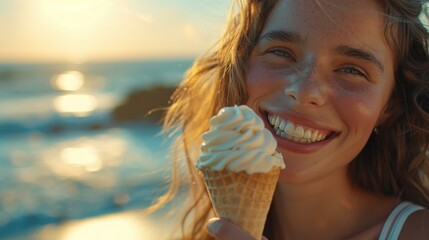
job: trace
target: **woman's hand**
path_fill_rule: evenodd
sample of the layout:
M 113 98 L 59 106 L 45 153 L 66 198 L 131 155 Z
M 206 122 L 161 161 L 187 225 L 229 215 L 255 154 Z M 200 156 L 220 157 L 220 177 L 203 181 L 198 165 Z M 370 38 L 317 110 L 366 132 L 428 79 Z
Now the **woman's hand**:
M 209 234 L 217 239 L 222 240 L 255 240 L 255 239 L 236 225 L 235 224 L 223 219 L 215 218 L 211 218 L 213 219 L 210 219 L 207 225 L 207 230 Z M 267 240 L 267 238 L 263 237 L 262 236 L 262 240 Z

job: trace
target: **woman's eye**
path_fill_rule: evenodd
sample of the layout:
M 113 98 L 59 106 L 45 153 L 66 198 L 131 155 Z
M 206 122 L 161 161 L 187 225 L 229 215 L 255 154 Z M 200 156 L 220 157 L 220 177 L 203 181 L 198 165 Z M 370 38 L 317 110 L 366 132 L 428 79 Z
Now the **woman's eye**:
M 345 67 L 343 68 L 342 68 L 338 71 L 343 72 L 349 74 L 360 76 L 367 78 L 367 75 L 362 71 L 357 68 L 353 67 Z
M 295 60 L 293 56 L 287 51 L 282 49 L 271 49 L 266 52 L 272 54 L 273 54 L 280 57 L 291 58 L 289 59 Z

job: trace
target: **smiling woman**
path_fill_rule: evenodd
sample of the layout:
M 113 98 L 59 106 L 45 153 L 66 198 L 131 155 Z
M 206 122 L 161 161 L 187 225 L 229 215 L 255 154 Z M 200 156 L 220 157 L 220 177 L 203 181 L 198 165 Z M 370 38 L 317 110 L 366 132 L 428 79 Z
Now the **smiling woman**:
M 209 143 L 205 137 L 215 114 L 228 106 L 245 104 L 259 115 L 276 140 L 278 152 L 282 154 L 286 167 L 281 172 L 266 221 L 264 234 L 270 239 L 426 239 L 429 210 L 421 210 L 429 207 L 428 169 L 429 123 L 429 54 L 428 49 L 429 31 L 418 17 L 427 18 L 429 13 L 423 1 L 391 0 L 364 0 L 360 1 L 338 0 L 237 0 L 227 21 L 227 29 L 214 48 L 195 62 L 174 94 L 164 122 L 165 130 L 179 133 L 176 148 L 185 153 L 187 157 L 175 158 L 173 163 L 183 160 L 189 171 L 185 173 L 177 167 L 173 172 L 171 194 L 181 182 L 178 178 L 190 179 L 189 205 L 185 206 L 182 221 L 183 239 L 255 239 L 238 226 L 249 219 L 236 221 L 237 225 L 231 224 L 234 218 L 211 219 L 217 213 L 216 203 L 209 194 L 213 188 L 193 166 L 203 158 L 202 150 Z M 219 132 L 219 145 L 233 146 L 227 149 L 234 153 L 241 141 L 229 145 L 230 136 Z M 253 192 L 264 201 L 272 198 L 254 188 Z M 227 188 L 235 186 L 234 181 L 223 181 Z M 173 198 L 168 195 L 159 200 Z

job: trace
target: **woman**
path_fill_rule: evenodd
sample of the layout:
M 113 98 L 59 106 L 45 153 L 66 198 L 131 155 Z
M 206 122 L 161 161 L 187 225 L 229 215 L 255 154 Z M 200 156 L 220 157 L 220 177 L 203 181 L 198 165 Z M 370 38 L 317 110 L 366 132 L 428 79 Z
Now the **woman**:
M 213 51 L 197 60 L 176 92 L 165 120 L 165 129 L 179 129 L 181 133 L 178 142 L 184 150 L 191 182 L 189 206 L 182 223 L 183 239 L 211 239 L 206 230 L 206 223 L 214 214 L 203 181 L 194 168 L 201 141 L 201 134 L 208 129 L 208 121 L 221 107 L 244 104 L 248 105 L 261 117 L 278 142 L 278 151 L 282 153 L 286 166 L 281 174 L 267 221 L 264 235 L 270 239 L 394 239 L 423 239 L 429 235 L 425 230 L 429 225 L 429 210 L 423 209 L 429 206 L 428 166 L 429 126 L 429 58 L 428 47 L 429 35 L 419 18 L 426 1 L 392 0 L 368 0 L 356 1 L 334 0 L 249 0 L 239 1 L 232 10 L 225 33 Z M 211 236 L 221 239 L 251 239 L 234 224 L 219 219 L 212 219 L 207 226 Z M 397 218 L 396 212 L 409 212 L 401 217 L 403 224 L 390 220 Z M 176 180 L 172 185 L 171 196 L 178 185 Z M 279 119 L 277 125 L 268 119 Z

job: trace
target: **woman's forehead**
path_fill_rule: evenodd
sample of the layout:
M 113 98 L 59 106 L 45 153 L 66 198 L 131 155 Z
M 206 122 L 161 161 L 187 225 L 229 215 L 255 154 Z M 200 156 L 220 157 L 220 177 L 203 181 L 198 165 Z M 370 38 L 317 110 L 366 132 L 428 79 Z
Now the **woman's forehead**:
M 331 0 L 327 1 L 307 0 L 280 0 L 269 16 L 262 31 L 260 37 L 272 31 L 285 31 L 293 33 L 304 42 L 314 40 L 320 42 L 325 39 L 330 43 L 345 41 L 354 43 L 352 45 L 366 45 L 380 47 L 385 44 L 384 35 L 384 20 L 380 6 L 376 1 L 370 0 L 361 0 L 357 1 L 345 0 Z M 357 9 L 350 8 L 349 6 L 360 7 Z
M 346 47 L 349 49 L 358 49 L 362 52 L 367 52 L 366 56 L 371 56 L 384 72 L 384 66 L 386 66 L 386 71 L 393 71 L 394 55 L 385 38 L 385 20 L 381 6 L 376 0 L 361 0 L 357 1 L 347 0 L 326 0 L 322 1 L 312 0 L 280 0 L 270 14 L 260 35 L 258 42 L 274 41 L 269 37 L 278 35 L 274 40 L 279 42 L 283 41 L 291 44 L 303 46 L 316 51 L 321 54 L 337 53 L 339 49 Z
M 347 0 L 326 0 L 322 1 L 318 0 L 279 0 L 277 5 L 272 11 L 268 19 L 268 22 L 276 22 L 279 24 L 284 24 L 290 21 L 293 25 L 297 25 L 296 19 L 303 23 L 311 22 L 312 23 L 321 23 L 319 25 L 330 27 L 335 26 L 346 26 L 348 25 L 356 27 L 356 25 L 363 24 L 371 21 L 376 22 L 381 22 L 383 18 L 383 10 L 380 4 L 374 0 L 361 0 L 357 1 Z

